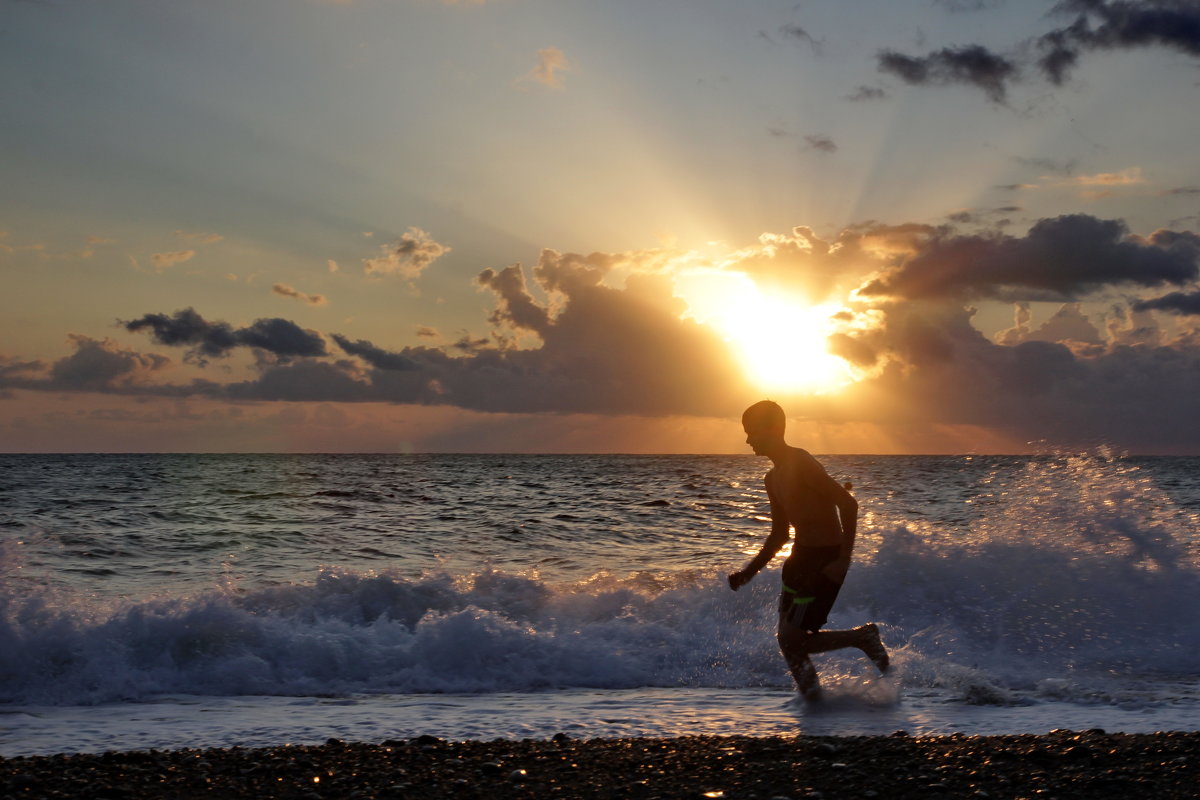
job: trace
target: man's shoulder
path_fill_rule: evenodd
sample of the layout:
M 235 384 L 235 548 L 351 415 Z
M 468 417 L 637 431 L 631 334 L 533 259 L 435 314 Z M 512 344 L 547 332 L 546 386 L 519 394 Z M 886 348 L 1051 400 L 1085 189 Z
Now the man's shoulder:
M 824 468 L 814 456 L 803 448 L 793 447 L 793 458 L 795 463 L 799 466 L 809 469 L 816 469 L 824 472 Z

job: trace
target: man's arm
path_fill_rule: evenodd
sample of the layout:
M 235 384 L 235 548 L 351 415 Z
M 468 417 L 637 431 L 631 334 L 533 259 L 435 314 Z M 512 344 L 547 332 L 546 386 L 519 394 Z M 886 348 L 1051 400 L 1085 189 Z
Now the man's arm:
M 730 587 L 735 591 L 750 581 L 761 569 L 767 565 L 789 539 L 790 535 L 790 525 L 782 505 L 777 501 L 769 479 L 766 479 L 766 486 L 771 509 L 771 531 L 760 550 L 742 570 L 732 573 L 727 576 Z
M 843 582 L 850 566 L 853 549 L 856 537 L 858 503 L 845 487 L 831 479 L 831 498 L 837 507 L 841 530 L 842 549 L 838 559 L 827 565 L 823 571 L 826 576 L 839 583 Z

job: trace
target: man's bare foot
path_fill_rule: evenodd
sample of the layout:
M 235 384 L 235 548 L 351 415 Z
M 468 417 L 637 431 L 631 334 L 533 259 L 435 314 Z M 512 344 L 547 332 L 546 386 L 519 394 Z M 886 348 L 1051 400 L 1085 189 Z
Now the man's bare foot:
M 864 644 L 860 647 L 863 651 L 872 661 L 882 674 L 887 674 L 890 666 L 890 659 L 887 651 L 882 643 L 877 626 L 873 623 L 869 623 L 858 628 L 864 637 Z

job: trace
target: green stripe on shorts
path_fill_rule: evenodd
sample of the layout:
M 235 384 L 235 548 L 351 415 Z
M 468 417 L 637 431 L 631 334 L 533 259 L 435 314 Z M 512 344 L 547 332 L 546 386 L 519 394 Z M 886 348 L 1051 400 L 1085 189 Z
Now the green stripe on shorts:
M 809 603 L 815 600 L 815 596 L 800 596 L 798 591 L 791 588 L 784 584 L 782 586 L 784 592 L 794 595 L 792 599 L 793 605 L 801 605 Z

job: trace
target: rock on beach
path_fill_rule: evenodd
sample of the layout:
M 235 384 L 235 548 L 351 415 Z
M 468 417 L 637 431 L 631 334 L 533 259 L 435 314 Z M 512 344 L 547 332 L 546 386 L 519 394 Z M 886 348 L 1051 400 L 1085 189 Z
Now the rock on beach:
M 901 732 L 885 737 L 695 737 L 576 740 L 560 735 L 548 740 L 447 741 L 430 736 L 372 744 L 328 740 L 324 745 L 128 752 L 0 758 L 0 798 L 348 798 L 389 800 L 393 798 L 690 798 L 828 800 L 835 798 L 1076 798 L 1095 800 L 1149 796 L 1159 800 L 1196 797 L 1200 760 L 1200 733 L 1112 734 L 1095 731 L 1055 731 L 1047 735 L 910 737 Z

